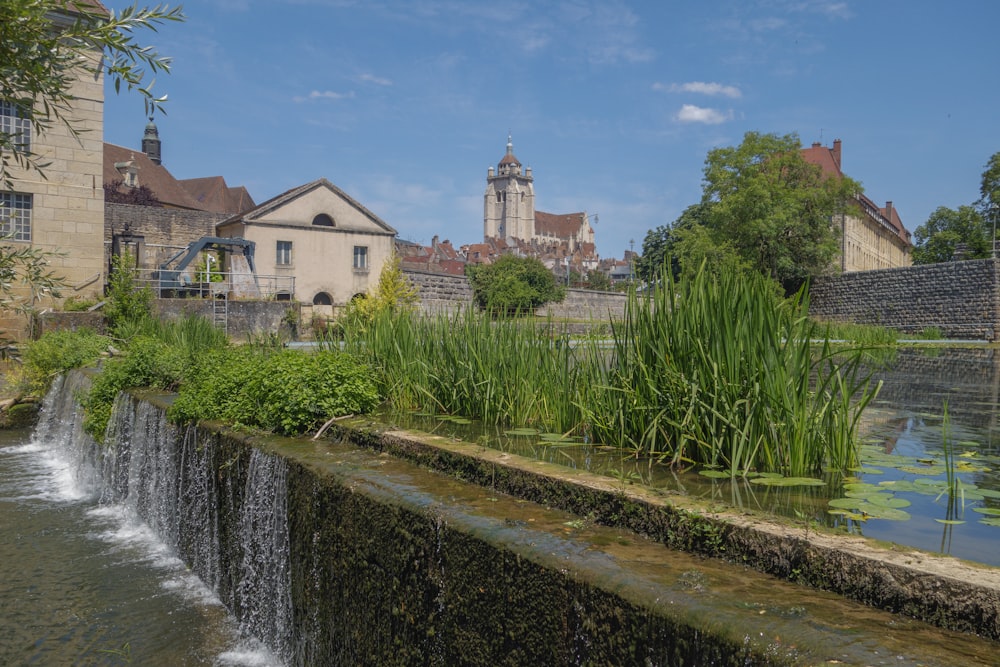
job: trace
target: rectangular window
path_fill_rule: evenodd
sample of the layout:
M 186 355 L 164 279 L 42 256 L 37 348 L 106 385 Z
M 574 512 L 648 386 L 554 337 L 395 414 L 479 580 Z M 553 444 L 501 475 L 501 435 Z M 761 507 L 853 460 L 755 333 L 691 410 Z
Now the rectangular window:
M 276 251 L 277 249 L 276 264 L 279 266 L 289 266 L 292 262 L 292 242 L 288 241 L 277 241 Z
M 365 246 L 354 246 L 353 263 L 353 268 L 367 270 L 368 268 L 368 248 Z
M 30 121 L 24 117 L 16 105 L 10 102 L 0 101 L 0 133 L 8 136 L 11 143 L 18 149 L 26 152 L 31 150 L 31 130 Z
M 0 194 L 0 236 L 5 240 L 31 242 L 31 232 L 32 195 L 6 192 Z

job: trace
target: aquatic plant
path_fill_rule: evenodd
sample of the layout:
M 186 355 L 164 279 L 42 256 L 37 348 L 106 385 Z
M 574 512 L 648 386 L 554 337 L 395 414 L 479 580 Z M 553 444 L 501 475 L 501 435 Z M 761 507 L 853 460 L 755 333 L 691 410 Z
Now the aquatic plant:
M 613 358 L 605 383 L 587 388 L 582 402 L 596 439 L 628 448 L 636 454 L 676 463 L 691 463 L 720 468 L 735 476 L 752 470 L 780 472 L 794 477 L 812 474 L 827 468 L 843 470 L 857 465 L 858 453 L 855 436 L 860 412 L 875 395 L 867 374 L 860 369 L 861 349 L 835 349 L 825 337 L 817 348 L 810 342 L 818 338 L 817 326 L 807 318 L 807 298 L 802 291 L 787 301 L 775 298 L 771 284 L 758 276 L 725 269 L 712 278 L 703 271 L 690 280 L 675 281 L 667 274 L 649 293 L 630 295 L 623 320 L 613 327 Z
M 345 348 L 367 361 L 376 371 L 381 391 L 396 407 L 461 415 L 478 418 L 492 424 L 519 426 L 533 425 L 548 431 L 569 432 L 581 426 L 582 414 L 578 401 L 578 388 L 583 381 L 581 376 L 592 370 L 578 363 L 567 333 L 551 321 L 543 325 L 509 320 L 493 320 L 469 309 L 452 316 L 423 317 L 411 312 L 386 312 L 378 314 L 371 326 L 345 328 Z

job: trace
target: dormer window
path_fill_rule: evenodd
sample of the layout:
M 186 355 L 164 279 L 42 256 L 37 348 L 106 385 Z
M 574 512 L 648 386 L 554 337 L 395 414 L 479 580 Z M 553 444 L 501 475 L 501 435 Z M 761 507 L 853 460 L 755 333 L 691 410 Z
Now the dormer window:
M 334 222 L 332 217 L 324 213 L 322 213 L 317 215 L 313 218 L 312 225 L 317 226 L 334 227 Z

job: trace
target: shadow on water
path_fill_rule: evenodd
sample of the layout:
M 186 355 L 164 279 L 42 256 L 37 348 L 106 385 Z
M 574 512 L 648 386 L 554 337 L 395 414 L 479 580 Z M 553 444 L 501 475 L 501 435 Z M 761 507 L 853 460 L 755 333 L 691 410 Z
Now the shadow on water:
M 1000 567 L 1000 554 L 995 546 L 1000 534 L 1000 457 L 997 420 L 1000 397 L 1000 354 L 995 348 L 901 348 L 875 376 L 884 383 L 880 394 L 863 415 L 860 432 L 863 445 L 862 467 L 850 477 L 828 477 L 826 486 L 796 487 L 765 486 L 746 479 L 715 479 L 624 455 L 610 447 L 598 447 L 579 441 L 566 440 L 528 428 L 500 429 L 459 417 L 384 412 L 376 418 L 402 428 L 423 431 L 618 479 L 623 484 L 639 484 L 664 491 L 677 492 L 747 510 L 770 513 L 882 540 Z M 942 417 L 945 403 L 950 417 L 950 439 L 955 446 L 954 461 L 961 492 L 947 493 Z

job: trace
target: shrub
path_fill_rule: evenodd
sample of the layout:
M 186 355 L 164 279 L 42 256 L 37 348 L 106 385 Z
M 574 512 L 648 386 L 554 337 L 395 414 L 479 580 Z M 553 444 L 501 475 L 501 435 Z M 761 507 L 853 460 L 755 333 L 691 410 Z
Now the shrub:
M 91 389 L 81 402 L 85 413 L 83 428 L 99 442 L 103 440 L 114 402 L 120 392 L 129 388 L 144 387 L 163 389 L 174 389 L 181 378 L 186 364 L 182 349 L 169 346 L 160 340 L 150 337 L 141 337 L 131 342 L 127 355 L 108 360 L 102 367 L 102 371 L 94 380 Z
M 136 281 L 135 266 L 135 258 L 128 252 L 113 258 L 109 284 L 108 296 L 104 311 L 109 330 L 115 338 L 128 340 L 127 333 L 140 322 L 150 319 L 152 311 L 153 292 L 146 286 L 140 287 Z
M 28 343 L 22 350 L 22 358 L 29 385 L 29 391 L 37 395 L 45 394 L 53 379 L 61 373 L 92 364 L 105 352 L 110 344 L 110 339 L 88 328 L 83 328 L 75 331 L 55 331 L 47 333 L 37 340 Z
M 479 308 L 493 316 L 527 315 L 543 304 L 554 301 L 561 301 L 565 296 L 565 289 L 555 281 L 555 276 L 538 259 L 511 255 L 502 255 L 494 264 L 468 265 L 466 269 L 473 292 L 474 301 Z
M 338 352 L 326 351 L 310 354 L 295 350 L 270 351 L 261 349 L 240 348 L 210 353 L 200 358 L 197 369 L 193 369 L 168 412 L 171 418 L 181 421 L 216 419 L 239 425 L 260 428 L 287 435 L 301 434 L 317 427 L 332 417 L 369 412 L 379 403 L 380 399 L 370 370 L 353 356 Z

